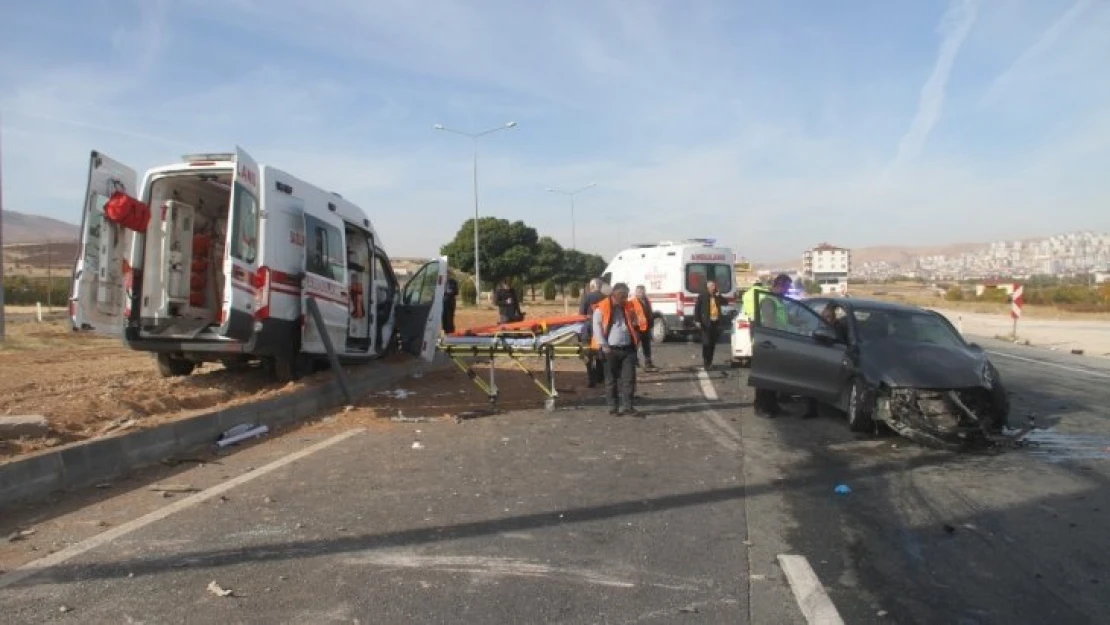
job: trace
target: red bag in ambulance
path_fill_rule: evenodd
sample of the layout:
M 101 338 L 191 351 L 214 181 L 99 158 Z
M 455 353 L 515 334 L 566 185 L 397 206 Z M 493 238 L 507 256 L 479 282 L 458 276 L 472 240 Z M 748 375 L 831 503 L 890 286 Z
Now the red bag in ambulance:
M 125 228 L 142 233 L 146 231 L 151 217 L 151 212 L 149 206 L 133 198 L 122 192 L 116 191 L 108 200 L 104 208 L 105 218 Z

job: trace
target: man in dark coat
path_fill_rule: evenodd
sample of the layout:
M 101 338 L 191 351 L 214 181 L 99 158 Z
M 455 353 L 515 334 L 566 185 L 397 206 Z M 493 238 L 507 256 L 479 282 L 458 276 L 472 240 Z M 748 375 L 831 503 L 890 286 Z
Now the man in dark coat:
M 503 280 L 495 291 L 494 298 L 499 311 L 499 323 L 509 323 L 522 320 L 523 316 L 520 312 L 520 308 L 518 295 L 515 290 L 511 286 L 508 280 Z
M 639 308 L 639 312 L 646 319 L 648 326 L 648 330 L 642 333 L 640 344 L 645 360 L 645 369 L 650 370 L 656 369 L 652 359 L 652 325 L 654 318 L 652 305 L 650 299 L 647 295 L 645 286 L 637 285 L 635 291 L 635 300 Z
M 446 281 L 443 303 L 442 322 L 442 327 L 445 334 L 451 334 L 455 332 L 454 320 L 459 290 L 458 282 L 452 277 L 448 277 Z
M 717 285 L 715 281 L 707 281 L 705 289 L 699 294 L 694 311 L 694 320 L 701 333 L 703 364 L 706 371 L 711 369 L 717 342 L 722 328 L 726 321 L 723 310 L 727 303 L 724 297 L 719 294 Z
M 579 306 L 579 314 L 590 318 L 585 322 L 581 338 L 582 344 L 588 346 L 592 336 L 592 317 L 594 309 L 605 297 L 603 280 L 594 277 L 589 283 L 587 289 L 582 295 Z M 589 351 L 586 357 L 586 368 L 589 388 L 593 388 L 604 381 L 605 362 L 599 354 Z

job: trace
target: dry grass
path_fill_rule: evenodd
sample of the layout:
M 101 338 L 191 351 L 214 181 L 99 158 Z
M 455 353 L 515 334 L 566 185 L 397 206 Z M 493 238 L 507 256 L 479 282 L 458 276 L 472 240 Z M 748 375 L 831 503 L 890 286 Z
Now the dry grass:
M 929 287 L 914 284 L 900 284 L 852 285 L 850 293 L 854 296 L 904 303 L 917 306 L 935 308 L 979 314 L 1008 315 L 1010 309 L 1008 304 L 970 300 L 958 301 L 949 301 Z M 1076 312 L 1051 306 L 1040 306 L 1026 304 L 1023 308 L 1023 316 L 1030 318 L 1061 318 L 1110 320 L 1110 313 Z

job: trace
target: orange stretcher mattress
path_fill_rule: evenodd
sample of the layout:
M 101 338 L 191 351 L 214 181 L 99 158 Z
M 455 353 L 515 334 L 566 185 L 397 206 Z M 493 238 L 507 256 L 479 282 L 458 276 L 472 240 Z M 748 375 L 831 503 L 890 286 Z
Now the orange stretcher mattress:
M 485 336 L 493 336 L 499 334 L 545 334 L 559 327 L 587 321 L 587 316 L 574 314 L 576 315 L 565 315 L 542 318 L 533 320 L 476 327 L 458 331 L 448 336 L 466 337 Z

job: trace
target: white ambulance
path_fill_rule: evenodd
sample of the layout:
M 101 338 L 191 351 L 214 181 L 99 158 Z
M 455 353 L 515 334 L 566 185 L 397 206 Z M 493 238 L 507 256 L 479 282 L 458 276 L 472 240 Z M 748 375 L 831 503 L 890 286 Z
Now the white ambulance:
M 672 336 L 688 334 L 695 330 L 693 314 L 698 294 L 703 290 L 707 281 L 715 281 L 721 294 L 728 300 L 730 306 L 723 312 L 727 314 L 735 309 L 736 299 L 735 268 L 735 253 L 729 248 L 716 246 L 713 239 L 691 239 L 680 241 L 664 241 L 657 244 L 637 245 L 619 252 L 608 265 L 602 277 L 609 285 L 624 282 L 633 290 L 640 285 L 644 286 L 653 305 L 652 339 L 661 342 Z
M 140 185 L 134 170 L 95 151 L 91 154 L 83 215 L 81 251 L 75 266 L 70 312 L 74 328 L 119 337 L 134 350 L 153 352 L 162 376 L 188 376 L 200 362 L 219 361 L 231 368 L 260 358 L 280 381 L 296 379 L 328 354 L 307 306 L 310 297 L 317 302 L 329 340 L 343 362 L 379 358 L 398 347 L 429 360 L 433 357 L 441 320 L 448 259 L 441 257 L 422 266 L 401 289 L 381 241 L 365 212 L 352 203 L 270 166 L 259 165 L 241 148 L 234 153 L 185 156 L 182 162 L 148 170 Z M 117 208 L 123 204 L 136 209 L 139 219 L 120 219 Z

